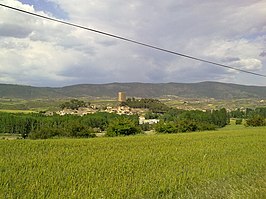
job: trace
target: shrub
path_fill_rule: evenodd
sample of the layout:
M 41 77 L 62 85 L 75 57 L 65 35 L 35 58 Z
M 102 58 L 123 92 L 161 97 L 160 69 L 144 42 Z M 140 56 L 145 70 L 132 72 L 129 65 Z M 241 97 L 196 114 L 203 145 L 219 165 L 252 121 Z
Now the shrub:
M 156 132 L 163 133 L 177 133 L 178 131 L 178 129 L 175 123 L 171 121 L 172 122 L 165 122 L 167 123 L 161 122 L 157 123 L 155 127 Z
M 124 135 L 124 136 L 128 135 L 132 135 L 141 133 L 142 132 L 140 128 L 131 120 L 127 118 L 117 118 L 111 121 L 110 122 L 108 126 L 106 136 L 110 136 L 111 137 Z
M 251 119 L 246 120 L 246 125 L 249 126 L 265 126 L 266 124 L 265 118 L 263 116 L 257 115 L 255 115 L 250 118 Z
M 146 123 L 140 125 L 141 130 L 146 131 L 152 130 L 153 128 L 152 127 L 153 125 Z
M 178 131 L 181 132 L 190 132 L 197 131 L 198 129 L 198 127 L 197 122 L 196 122 L 192 120 L 181 120 L 179 121 L 178 122 Z
M 81 101 L 76 99 L 72 99 L 70 102 L 66 102 L 60 105 L 60 108 L 63 109 L 65 108 L 75 110 L 79 109 L 81 107 L 87 107 L 87 104 L 89 105 L 91 104 L 89 102 L 86 104 L 84 101 Z
M 242 118 L 238 118 L 237 120 L 236 118 L 235 124 L 237 125 L 241 125 L 243 120 Z
M 205 122 L 199 122 L 194 120 L 186 119 L 182 119 L 180 120 L 175 121 L 177 122 L 172 122 L 174 121 L 163 123 L 165 122 L 159 122 L 156 126 L 155 128 L 156 132 L 163 133 L 170 133 L 187 132 L 191 132 L 209 130 L 215 130 L 217 126 L 213 124 Z
M 31 139 L 46 139 L 51 138 L 57 136 L 61 135 L 60 134 L 60 130 L 55 128 L 44 127 L 38 130 L 34 130 L 29 133 L 28 137 Z
M 83 138 L 95 137 L 95 134 L 93 128 L 89 127 L 87 127 L 77 122 L 71 122 L 70 124 L 69 122 L 67 129 L 66 128 L 66 133 L 67 137 L 85 137 Z

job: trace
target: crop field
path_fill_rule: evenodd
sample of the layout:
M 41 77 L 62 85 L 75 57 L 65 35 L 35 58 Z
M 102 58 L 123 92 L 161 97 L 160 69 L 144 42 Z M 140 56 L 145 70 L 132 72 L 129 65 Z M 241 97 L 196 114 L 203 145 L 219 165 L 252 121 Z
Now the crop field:
M 31 99 L 27 100 L 19 99 L 0 98 L 0 111 L 7 112 L 27 112 L 52 111 L 56 111 L 61 110 L 60 105 L 65 102 L 70 100 L 69 98 L 55 99 Z M 102 107 L 107 106 L 116 106 L 117 104 L 117 99 L 107 98 L 108 99 L 84 98 L 80 97 L 79 99 L 84 101 L 86 102 L 90 102 L 94 105 Z
M 1 109 L 0 112 L 16 113 L 26 113 L 24 114 L 31 113 L 37 113 L 35 111 L 27 110 L 13 110 Z
M 0 198 L 57 198 L 135 198 L 153 199 L 158 198 L 261 198 L 266 198 L 266 128 L 235 128 L 218 131 L 162 135 L 146 135 L 111 138 L 73 139 L 27 140 L 0 140 Z
M 262 100 L 250 99 L 240 99 L 228 100 L 230 99 L 225 100 L 205 99 L 159 99 L 167 105 L 171 107 L 176 107 L 180 109 L 189 110 L 197 109 L 202 110 L 218 109 L 223 108 L 234 110 L 240 107 L 248 108 L 265 107 L 266 105 L 266 101 Z
M 9 112 L 30 112 L 48 110 L 55 111 L 53 110 L 58 110 L 59 108 L 60 103 L 64 102 L 64 100 L 56 99 L 34 99 L 30 100 L 16 99 L 12 99 L 0 98 L 0 111 Z

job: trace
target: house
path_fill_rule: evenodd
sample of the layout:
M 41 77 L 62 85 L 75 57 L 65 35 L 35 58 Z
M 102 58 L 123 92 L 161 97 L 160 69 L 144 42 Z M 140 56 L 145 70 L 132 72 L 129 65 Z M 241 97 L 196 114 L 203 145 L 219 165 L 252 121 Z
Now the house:
M 157 119 L 145 119 L 145 117 L 141 116 L 139 118 L 139 124 L 155 124 L 159 122 L 161 120 Z

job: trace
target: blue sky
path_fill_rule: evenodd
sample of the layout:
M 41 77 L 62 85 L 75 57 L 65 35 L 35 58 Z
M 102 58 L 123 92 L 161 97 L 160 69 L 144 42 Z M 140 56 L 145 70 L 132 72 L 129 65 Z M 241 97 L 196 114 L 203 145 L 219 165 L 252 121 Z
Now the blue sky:
M 59 5 L 54 2 L 45 0 L 19 0 L 20 2 L 24 4 L 33 5 L 36 11 L 42 11 L 51 13 L 51 14 L 57 18 L 63 19 L 67 19 L 68 17 L 67 13 L 62 9 L 61 8 Z
M 224 68 L 183 58 L 125 42 L 87 31 L 71 27 L 30 16 L 0 7 L 0 83 L 23 84 L 37 86 L 62 86 L 74 84 L 93 83 L 128 82 L 150 82 L 154 83 L 215 81 L 240 84 L 266 86 L 266 79 Z M 40 14 L 51 16 L 84 26 L 107 32 L 174 51 L 257 73 L 266 74 L 266 1 L 258 0 L 226 0 L 220 1 L 204 0 L 200 1 L 196 0 L 185 1 L 181 0 L 130 0 L 126 1 L 122 0 L 23 0 L 0 0 L 4 4 Z

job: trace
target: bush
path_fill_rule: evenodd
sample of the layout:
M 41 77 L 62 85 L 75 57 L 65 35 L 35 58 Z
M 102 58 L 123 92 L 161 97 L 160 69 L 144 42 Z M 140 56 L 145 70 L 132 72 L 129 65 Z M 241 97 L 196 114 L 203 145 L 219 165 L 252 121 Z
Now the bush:
M 82 138 L 81 137 L 85 138 L 94 137 L 96 136 L 93 129 L 90 126 L 89 128 L 77 122 L 71 122 L 73 123 L 69 123 L 67 129 L 66 128 L 66 133 L 67 137 L 78 137 Z
M 124 135 L 122 136 L 133 135 L 138 134 L 142 132 L 140 128 L 131 120 L 127 118 L 117 118 L 111 121 L 110 122 L 108 126 L 106 136 L 112 137 L 117 136 L 119 136 Z
M 36 130 L 31 131 L 29 135 L 27 136 L 31 139 L 47 139 L 55 137 L 68 137 L 87 138 L 94 137 L 96 136 L 93 129 L 90 127 L 86 127 L 83 125 L 76 122 L 72 122 L 67 124 L 69 125 L 65 128 L 52 127 L 48 127 L 44 126 Z
M 156 132 L 163 133 L 170 133 L 187 132 L 191 132 L 209 130 L 215 130 L 217 126 L 213 124 L 205 122 L 199 122 L 194 120 L 184 119 L 180 119 L 182 120 L 178 120 L 175 122 L 172 121 L 168 122 L 160 122 L 157 124 L 155 128 Z
M 193 132 L 198 130 L 198 127 L 197 122 L 196 122 L 192 120 L 181 120 L 177 122 L 178 126 L 178 131 L 181 132 Z
M 250 118 L 251 119 L 246 120 L 246 125 L 249 126 L 255 126 L 253 127 L 258 126 L 266 126 L 266 122 L 264 117 L 259 115 L 255 115 Z
M 55 128 L 44 127 L 38 130 L 34 130 L 29 133 L 28 137 L 31 139 L 46 139 L 58 136 L 60 135 L 60 130 Z
M 199 123 L 198 124 L 198 131 L 203 131 L 214 130 L 218 127 L 216 125 L 209 123 L 205 122 L 201 122 Z
M 178 129 L 175 123 L 171 121 L 172 122 L 165 122 L 167 123 L 161 122 L 157 123 L 155 127 L 155 131 L 161 133 L 177 133 L 178 131 Z
M 244 119 L 239 118 L 237 120 L 236 118 L 235 124 L 237 125 L 241 125 L 243 120 Z
M 140 125 L 141 130 L 145 131 L 149 131 L 153 129 L 153 127 L 152 129 L 153 125 L 146 123 Z
M 81 107 L 87 107 L 87 104 L 89 105 L 91 104 L 89 102 L 86 104 L 84 101 L 81 101 L 76 99 L 72 99 L 70 102 L 66 102 L 60 105 L 61 110 L 62 109 L 66 108 L 68 109 L 77 110 Z

